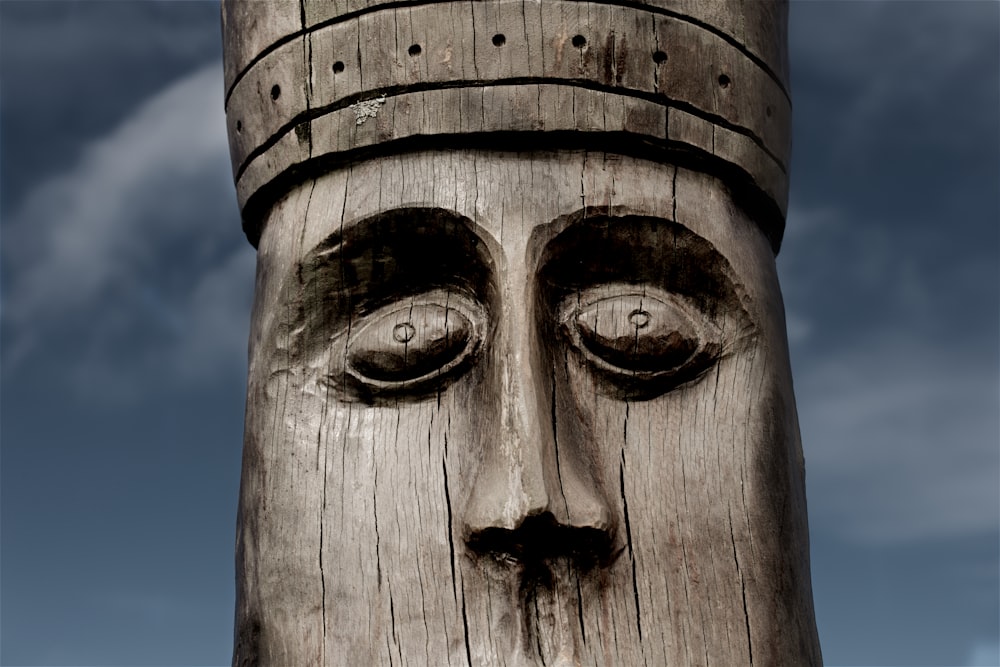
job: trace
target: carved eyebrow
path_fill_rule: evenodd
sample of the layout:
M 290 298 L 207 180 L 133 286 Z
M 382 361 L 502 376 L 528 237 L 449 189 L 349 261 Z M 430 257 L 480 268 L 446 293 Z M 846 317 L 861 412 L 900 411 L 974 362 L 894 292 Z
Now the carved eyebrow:
M 300 331 L 305 345 L 322 345 L 334 333 L 344 329 L 350 321 L 387 304 L 436 289 L 456 290 L 488 306 L 494 297 L 492 261 L 487 249 L 473 230 L 471 221 L 446 209 L 414 207 L 390 210 L 362 220 L 327 238 L 310 251 L 295 268 L 295 278 L 289 281 L 282 302 L 294 310 L 295 328 Z
M 569 293 L 598 285 L 614 283 L 637 284 L 651 284 L 692 299 L 708 316 L 715 316 L 720 310 L 739 306 L 740 300 L 730 264 L 710 242 L 679 223 L 662 218 L 641 215 L 613 216 L 586 217 L 573 223 L 545 245 L 539 256 L 539 286 L 550 303 L 555 303 Z

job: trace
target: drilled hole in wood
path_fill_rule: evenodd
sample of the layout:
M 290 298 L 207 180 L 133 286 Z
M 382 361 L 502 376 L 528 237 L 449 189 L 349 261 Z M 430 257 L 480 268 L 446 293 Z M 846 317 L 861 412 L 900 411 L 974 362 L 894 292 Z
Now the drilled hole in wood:
M 629 322 L 637 329 L 642 329 L 648 327 L 651 317 L 649 312 L 640 309 L 636 309 L 631 312 L 628 317 Z
M 236 123 L 236 130 L 239 134 L 242 130 L 242 121 L 238 120 Z
M 728 88 L 731 82 L 729 76 L 725 74 L 720 74 L 718 78 L 718 82 L 721 88 Z
M 574 47 L 581 48 L 585 46 L 587 42 L 586 38 L 582 35 L 577 34 L 572 39 L 572 44 Z
M 652 56 L 653 61 L 658 65 L 660 65 L 666 62 L 668 58 L 666 53 L 658 50 L 658 51 L 654 52 Z
M 504 45 L 506 40 L 504 34 L 497 34 L 492 37 L 492 42 L 494 46 L 499 47 Z
M 342 61 L 338 61 L 333 64 L 332 69 L 335 74 L 338 74 L 344 71 L 345 67 L 344 63 Z
M 272 101 L 276 101 L 280 96 L 281 90 L 279 85 L 275 84 L 271 89 L 270 93 Z
M 415 57 L 421 54 L 422 50 L 421 46 L 418 44 L 414 44 L 409 47 L 408 52 L 410 56 Z
M 396 324 L 392 332 L 392 336 L 395 341 L 399 343 L 406 343 L 412 340 L 416 332 L 415 327 L 409 322 Z

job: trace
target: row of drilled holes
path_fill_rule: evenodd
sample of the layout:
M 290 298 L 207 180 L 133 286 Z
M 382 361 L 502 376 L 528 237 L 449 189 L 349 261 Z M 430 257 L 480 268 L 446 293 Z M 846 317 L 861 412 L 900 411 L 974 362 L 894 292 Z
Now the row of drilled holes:
M 669 59 L 665 52 L 658 50 L 651 55 L 653 60 L 658 66 L 663 64 Z M 586 45 L 587 41 L 583 35 L 578 34 L 573 37 L 571 42 L 574 47 L 582 49 Z M 500 47 L 505 46 L 506 40 L 505 35 L 498 33 L 492 37 L 493 46 Z M 418 44 L 413 44 L 408 49 L 408 54 L 412 57 L 418 57 L 422 52 L 422 47 Z M 721 73 L 718 78 L 719 86 L 725 89 L 729 87 L 731 83 L 729 76 Z M 275 84 L 270 91 L 272 101 L 277 101 L 281 93 L 280 85 Z M 342 73 L 345 69 L 345 64 L 341 61 L 337 61 L 332 65 L 332 69 L 335 74 Z M 242 122 L 237 120 L 237 133 L 242 131 Z M 768 116 L 772 114 L 769 106 L 766 111 Z
M 658 50 L 652 54 L 652 58 L 656 64 L 660 65 L 667 61 L 667 53 Z M 574 47 L 582 49 L 586 45 L 587 41 L 584 36 L 578 34 L 572 38 L 571 42 Z M 496 47 L 501 47 L 505 45 L 506 39 L 504 34 L 498 33 L 492 37 L 492 44 Z M 422 48 L 420 44 L 413 44 L 408 49 L 408 54 L 412 57 L 418 57 L 422 52 Z M 342 73 L 345 69 L 345 65 L 342 61 L 338 61 L 333 64 L 332 69 L 335 74 Z M 721 83 L 724 76 L 720 78 L 720 84 L 724 87 L 728 87 L 728 77 L 726 77 L 726 84 Z

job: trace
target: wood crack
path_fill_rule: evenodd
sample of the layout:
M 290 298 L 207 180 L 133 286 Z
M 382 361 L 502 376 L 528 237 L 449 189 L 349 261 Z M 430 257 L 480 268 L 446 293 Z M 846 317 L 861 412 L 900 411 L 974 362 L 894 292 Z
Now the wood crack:
M 733 558 L 741 588 L 742 603 L 746 632 L 747 648 L 749 664 L 752 667 L 753 663 L 753 658 L 752 643 L 750 625 L 750 616 L 747 603 L 746 590 L 746 583 L 740 565 L 736 549 L 734 529 L 732 521 L 732 514 L 730 510 L 729 514 L 730 530 Z
M 453 520 L 452 507 L 449 488 L 448 474 L 446 461 L 443 457 L 442 462 L 445 496 L 447 510 L 448 534 L 453 595 L 456 602 L 457 601 L 456 558 L 453 531 Z
M 462 588 L 462 599 L 461 608 L 465 649 L 468 667 L 473 667 L 473 664 L 471 656 L 471 649 L 469 637 L 469 628 L 466 607 L 466 596 L 463 581 Z
M 636 625 L 640 643 L 642 640 L 642 634 L 641 611 L 637 581 L 636 560 L 634 554 L 631 529 L 631 523 L 629 515 L 627 499 L 625 491 L 624 468 L 624 450 L 622 448 L 619 472 L 620 472 L 620 489 L 623 505 L 623 512 L 626 531 L 627 547 L 631 564 L 632 586 L 634 599 L 636 610 Z
M 571 513 L 565 493 L 562 479 L 558 440 L 558 430 L 557 426 L 558 422 L 556 396 L 555 368 L 553 367 L 551 371 L 551 397 L 550 416 L 552 431 L 552 436 L 556 471 L 560 494 L 564 505 L 566 521 L 571 523 Z

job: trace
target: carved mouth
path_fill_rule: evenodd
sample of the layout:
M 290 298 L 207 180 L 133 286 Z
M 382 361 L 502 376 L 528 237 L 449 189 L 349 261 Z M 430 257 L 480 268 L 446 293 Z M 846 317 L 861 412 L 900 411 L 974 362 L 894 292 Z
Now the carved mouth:
M 562 525 L 548 512 L 529 517 L 514 529 L 490 528 L 481 530 L 468 537 L 466 543 L 473 558 L 485 560 L 498 576 L 516 580 L 516 644 L 508 664 L 526 667 L 574 666 L 579 663 L 578 652 L 586 641 L 585 611 L 593 605 L 594 582 L 603 578 L 589 573 L 610 567 L 624 551 L 624 547 L 616 547 L 614 530 Z
M 585 572 L 595 567 L 610 565 L 620 553 L 622 549 L 615 549 L 614 531 L 589 527 L 566 526 L 557 522 L 550 513 L 529 517 L 515 529 L 489 528 L 477 531 L 467 539 L 468 548 L 476 554 L 490 556 L 502 562 L 520 567 L 525 573 L 547 568 L 549 563 L 566 560 L 574 569 Z

